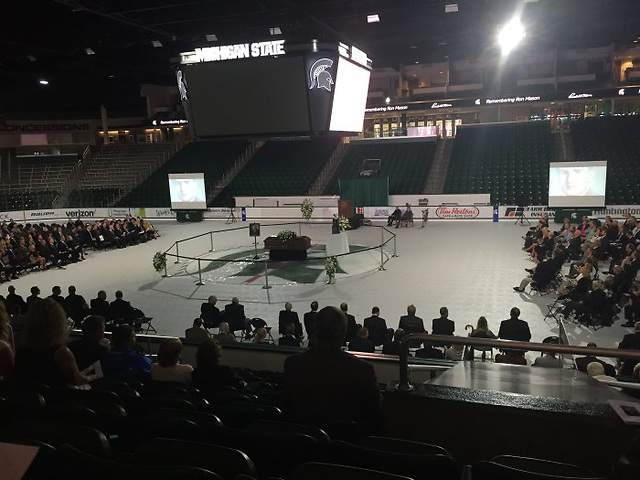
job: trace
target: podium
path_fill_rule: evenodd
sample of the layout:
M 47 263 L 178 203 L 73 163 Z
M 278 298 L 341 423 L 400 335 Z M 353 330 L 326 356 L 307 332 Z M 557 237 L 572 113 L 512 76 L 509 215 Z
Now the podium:
M 328 235 L 326 239 L 326 256 L 334 256 L 348 253 L 350 252 L 347 234 L 346 232 L 340 232 L 342 233 Z

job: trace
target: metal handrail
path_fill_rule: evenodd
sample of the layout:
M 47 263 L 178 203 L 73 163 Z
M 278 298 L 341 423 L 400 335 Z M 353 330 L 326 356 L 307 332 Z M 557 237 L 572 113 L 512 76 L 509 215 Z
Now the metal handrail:
M 398 391 L 409 391 L 413 388 L 409 381 L 408 361 L 409 343 L 416 340 L 449 345 L 488 346 L 499 349 L 522 350 L 527 350 L 543 352 L 551 352 L 565 354 L 577 354 L 619 358 L 640 360 L 640 351 L 634 350 L 603 348 L 597 348 L 581 346 L 550 344 L 504 340 L 487 339 L 475 337 L 464 337 L 443 335 L 411 334 L 404 337 L 400 343 L 399 368 L 399 380 Z

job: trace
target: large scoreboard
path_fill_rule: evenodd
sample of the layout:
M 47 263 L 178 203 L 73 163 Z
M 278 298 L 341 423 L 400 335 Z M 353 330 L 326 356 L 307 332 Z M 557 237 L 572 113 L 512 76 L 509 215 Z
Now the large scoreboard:
M 178 85 L 182 102 L 193 132 L 198 137 L 206 138 L 244 136 L 299 135 L 360 132 L 363 124 L 371 67 L 371 63 L 366 54 L 356 48 L 342 44 L 320 47 L 314 42 L 287 48 L 284 40 L 210 47 L 181 54 L 181 61 L 176 71 Z

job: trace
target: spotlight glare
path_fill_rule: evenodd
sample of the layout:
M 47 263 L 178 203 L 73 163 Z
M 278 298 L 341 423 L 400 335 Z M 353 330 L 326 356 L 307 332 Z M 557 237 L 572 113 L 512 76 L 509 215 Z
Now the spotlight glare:
M 44 86 L 49 85 L 49 81 L 45 79 L 40 79 L 38 83 L 39 83 L 39 84 Z
M 525 36 L 525 30 L 518 18 L 514 18 L 502 27 L 498 35 L 498 44 L 500 45 L 503 55 L 508 55 L 521 41 Z
M 391 102 L 391 98 L 390 97 L 386 97 L 385 99 L 385 103 L 388 104 Z

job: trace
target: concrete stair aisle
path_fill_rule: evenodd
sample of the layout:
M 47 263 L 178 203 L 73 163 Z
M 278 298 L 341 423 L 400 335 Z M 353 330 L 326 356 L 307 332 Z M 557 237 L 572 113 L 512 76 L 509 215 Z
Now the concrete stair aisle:
M 452 148 L 454 139 L 439 139 L 437 144 L 433 162 L 427 176 L 423 190 L 425 194 L 442 194 L 451 157 Z
M 345 137 L 338 145 L 307 193 L 308 196 L 314 196 L 321 195 L 323 191 L 329 183 L 343 160 L 346 152 L 349 146 L 349 138 Z
M 265 143 L 264 141 L 253 141 L 234 163 L 234 164 L 225 171 L 222 176 L 207 192 L 207 202 L 210 206 L 217 196 L 235 177 L 247 164 L 251 159 Z

